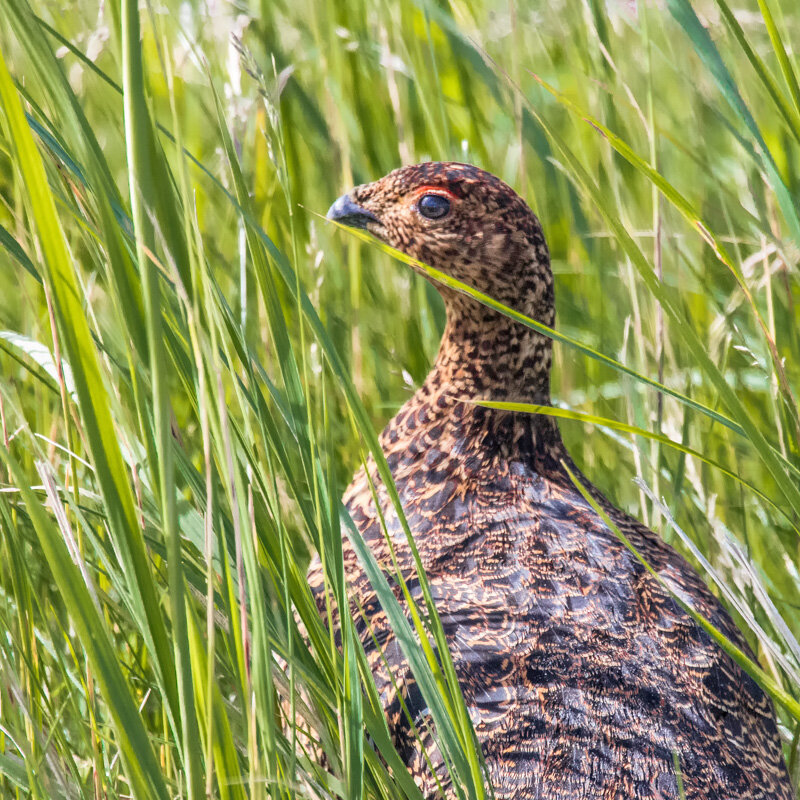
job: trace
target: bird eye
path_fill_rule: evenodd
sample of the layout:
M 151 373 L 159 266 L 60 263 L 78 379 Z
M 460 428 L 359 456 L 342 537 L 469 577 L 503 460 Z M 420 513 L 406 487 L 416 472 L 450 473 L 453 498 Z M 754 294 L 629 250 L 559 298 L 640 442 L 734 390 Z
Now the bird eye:
M 426 194 L 419 199 L 417 206 L 419 212 L 425 217 L 429 219 L 442 219 L 450 210 L 450 202 L 446 197 L 436 194 Z

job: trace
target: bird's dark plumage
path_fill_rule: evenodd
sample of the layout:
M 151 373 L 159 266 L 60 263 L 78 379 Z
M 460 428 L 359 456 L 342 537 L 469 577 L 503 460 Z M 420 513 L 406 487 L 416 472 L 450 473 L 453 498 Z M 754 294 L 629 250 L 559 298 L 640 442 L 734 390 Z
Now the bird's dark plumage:
M 582 498 L 562 464 L 575 472 L 553 418 L 486 409 L 469 401 L 487 399 L 549 403 L 551 340 L 452 290 L 441 288 L 448 311 L 446 331 L 433 369 L 424 384 L 382 432 L 381 441 L 421 555 L 497 797 L 510 800 L 671 799 L 679 796 L 674 764 L 676 754 L 689 800 L 790 800 L 792 794 L 771 703 L 757 685 L 700 628 Z M 554 323 L 553 279 L 542 229 L 525 202 L 499 179 L 470 165 L 430 163 L 399 169 L 374 183 L 358 187 L 331 208 L 330 216 L 364 228 L 391 245 L 546 324 Z M 436 782 L 400 708 L 396 686 L 415 715 L 427 712 L 372 589 L 345 538 L 345 563 L 351 592 L 370 617 L 363 638 L 398 747 L 426 796 L 436 795 Z M 664 583 L 747 653 L 747 646 L 731 619 L 688 563 L 647 528 L 615 508 L 592 487 L 592 494 Z M 390 571 L 390 560 L 367 476 L 362 469 L 346 492 L 344 503 L 381 564 Z M 413 560 L 372 462 L 368 466 L 402 569 L 411 575 Z M 447 778 L 431 736 L 423 733 L 425 749 L 447 791 Z M 323 574 L 317 561 L 308 572 L 311 585 L 321 596 Z M 385 650 L 385 660 L 376 652 L 374 634 Z M 431 193 L 449 201 L 424 201 Z

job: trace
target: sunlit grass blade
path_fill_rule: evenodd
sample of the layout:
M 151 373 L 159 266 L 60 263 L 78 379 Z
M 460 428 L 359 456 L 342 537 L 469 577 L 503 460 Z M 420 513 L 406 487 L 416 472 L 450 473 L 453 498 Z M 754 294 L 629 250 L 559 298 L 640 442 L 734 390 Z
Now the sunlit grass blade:
M 211 747 L 214 757 L 215 784 L 218 788 L 221 800 L 244 800 L 247 796 L 241 781 L 239 760 L 236 750 L 235 742 L 225 710 L 222 696 L 217 685 L 212 686 L 212 704 L 210 708 L 206 705 L 205 691 L 200 681 L 196 681 L 194 685 L 198 710 L 205 728 L 203 736 L 211 738 Z M 201 676 L 207 673 L 207 661 L 203 639 L 194 617 L 190 614 L 187 619 L 191 664 L 195 675 Z M 205 767 L 210 770 L 210 764 Z
M 714 233 L 703 221 L 700 214 L 682 194 L 616 134 L 596 119 L 582 110 L 538 76 L 534 76 L 538 83 L 557 99 L 560 103 L 589 124 L 600 133 L 609 144 L 639 172 L 645 176 L 682 215 L 687 221 L 712 248 L 716 256 L 730 271 L 748 302 L 752 313 L 758 323 L 769 349 L 775 372 L 778 377 L 782 391 L 786 394 L 789 411 L 797 418 L 797 403 L 787 379 L 784 367 L 773 338 L 748 286 L 720 236 Z
M 529 109 L 553 140 L 568 166 L 575 181 L 592 201 L 597 210 L 613 232 L 619 245 L 630 259 L 648 290 L 659 302 L 670 319 L 674 321 L 676 330 L 715 389 L 734 420 L 745 434 L 781 489 L 796 514 L 800 512 L 800 490 L 779 456 L 754 421 L 735 391 L 727 382 L 721 371 L 710 357 L 705 346 L 681 309 L 677 293 L 658 280 L 647 260 L 623 223 L 610 207 L 605 196 L 569 147 L 532 105 L 528 104 Z
M 754 140 L 761 164 L 772 186 L 785 219 L 795 243 L 800 247 L 800 216 L 757 123 L 742 97 L 733 78 L 724 63 L 708 31 L 701 23 L 688 0 L 667 0 L 667 7 L 689 37 L 702 61 L 714 78 L 721 92 Z
M 795 112 L 800 112 L 800 86 L 778 29 L 766 0 L 758 0 L 758 6 L 765 24 L 772 46 L 782 74 L 789 90 L 794 106 Z
M 171 181 L 157 143 L 146 104 L 141 51 L 138 2 L 122 0 L 122 33 L 124 105 L 131 207 L 138 265 L 141 273 L 147 334 L 155 449 L 149 458 L 153 484 L 158 486 L 163 532 L 166 543 L 172 634 L 172 645 L 180 711 L 179 727 L 189 800 L 196 800 L 203 792 L 200 742 L 194 703 L 193 675 L 190 667 L 181 540 L 177 516 L 172 434 L 170 422 L 171 411 L 168 395 L 168 364 L 164 350 L 160 274 L 148 255 L 157 251 L 153 214 L 169 205 L 174 219 L 177 204 L 173 198 Z M 177 262 L 177 269 L 187 288 L 191 288 L 183 243 L 180 230 L 164 231 L 170 257 Z M 162 213 L 158 217 L 169 226 L 170 216 Z
M 89 660 L 94 669 L 114 721 L 115 732 L 125 764 L 126 774 L 135 795 L 166 800 L 170 795 L 164 782 L 162 773 L 124 676 L 119 668 L 114 648 L 106 633 L 106 623 L 97 612 L 81 575 L 56 528 L 33 493 L 25 487 L 25 475 L 8 451 L 0 444 L 0 453 L 15 478 L 53 575 L 69 609 L 73 623 L 77 626 Z M 0 87 L 2 87 L 2 62 L 0 62 Z
M 496 401 L 487 400 L 476 403 L 481 406 L 529 414 L 542 414 L 562 419 L 566 419 L 604 427 L 623 433 L 627 433 L 663 444 L 684 454 L 694 457 L 718 470 L 728 478 L 739 483 L 768 504 L 774 505 L 772 500 L 755 486 L 719 462 L 692 448 L 665 435 L 615 420 L 564 408 L 516 402 Z M 792 517 L 787 515 L 787 521 L 794 524 Z M 775 506 L 777 510 L 783 512 L 779 506 Z
M 340 226 L 349 234 L 370 243 L 392 257 L 421 271 L 437 282 L 461 292 L 534 330 L 546 335 L 554 341 L 568 345 L 587 356 L 664 394 L 699 412 L 741 435 L 745 435 L 745 429 L 734 420 L 707 406 L 640 373 L 624 364 L 565 334 L 523 314 L 501 303 L 463 282 L 404 253 L 357 230 Z
M 585 500 L 601 518 L 605 524 L 623 543 L 654 578 L 672 597 L 679 606 L 719 644 L 721 648 L 777 702 L 789 711 L 795 719 L 800 719 L 800 703 L 778 685 L 771 676 L 767 673 L 734 643 L 696 610 L 679 594 L 675 592 L 636 549 L 627 537 L 592 496 L 566 463 L 565 469 Z
M 741 25 L 725 0 L 715 0 L 725 21 L 743 52 L 761 81 L 773 102 L 797 141 L 800 142 L 800 112 L 795 103 L 795 109 L 788 103 L 777 83 L 759 55 L 750 44 Z M 781 51 L 785 53 L 781 46 Z

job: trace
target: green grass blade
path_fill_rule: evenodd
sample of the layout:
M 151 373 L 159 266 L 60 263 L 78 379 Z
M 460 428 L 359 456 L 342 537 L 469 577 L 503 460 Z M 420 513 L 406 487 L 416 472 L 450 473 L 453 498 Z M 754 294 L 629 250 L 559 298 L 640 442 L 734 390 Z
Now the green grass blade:
M 157 251 L 153 216 L 172 194 L 168 175 L 159 157 L 145 97 L 141 47 L 138 4 L 132 0 L 122 0 L 123 80 L 126 136 L 131 204 L 137 260 L 141 273 L 148 344 L 149 374 L 151 382 L 155 448 L 150 465 L 160 501 L 163 529 L 166 542 L 172 631 L 172 645 L 180 711 L 179 724 L 189 800 L 199 799 L 204 791 L 199 732 L 195 713 L 193 679 L 190 663 L 181 539 L 177 517 L 170 402 L 168 396 L 168 367 L 163 342 L 160 275 L 148 255 Z M 178 270 L 186 273 L 186 264 L 178 262 Z M 172 251 L 172 258 L 181 259 L 181 252 Z
M 349 234 L 371 244 L 396 259 L 423 272 L 436 282 L 457 290 L 488 306 L 559 343 L 565 344 L 581 353 L 670 397 L 710 418 L 740 435 L 744 435 L 744 429 L 736 421 L 713 409 L 636 371 L 632 368 L 598 351 L 575 338 L 543 324 L 495 300 L 489 296 L 439 270 L 429 266 L 382 242 L 378 242 L 367 234 L 344 226 L 340 226 Z
M 719 646 L 776 702 L 784 706 L 795 719 L 800 719 L 800 703 L 778 685 L 776 681 L 755 663 L 735 644 L 676 593 L 636 549 L 603 508 L 597 502 L 568 466 L 563 464 L 574 484 L 585 500 L 600 517 L 605 524 L 623 543 L 644 567 L 672 597 L 681 608 L 716 641 Z
M 758 0 L 758 4 L 776 57 L 782 74 L 789 90 L 796 112 L 800 112 L 800 86 L 778 29 L 766 0 Z
M 45 172 L 5 63 L 0 61 L 0 93 L 19 169 L 28 192 L 31 212 L 43 253 L 43 276 L 50 289 L 58 323 L 63 351 L 72 371 L 87 443 L 108 514 L 108 523 L 125 564 L 129 591 L 143 624 L 142 630 L 163 679 L 163 687 L 171 708 L 177 709 L 177 694 L 170 646 L 135 507 L 134 498 L 111 413 L 100 366 L 82 303 L 79 282 L 56 214 L 55 205 Z M 19 30 L 27 31 L 26 25 L 30 20 L 26 10 L 15 0 L 10 0 L 2 9 L 13 14 Z M 51 78 L 55 93 L 65 90 L 61 78 Z M 43 50 L 39 41 L 29 40 L 37 54 Z M 73 108 L 68 95 L 59 95 L 66 107 Z M 42 56 L 44 63 L 53 55 L 46 50 Z
M 740 94 L 733 78 L 724 63 L 708 31 L 701 23 L 688 0 L 666 0 L 669 10 L 687 34 L 701 59 L 715 80 L 721 92 L 752 137 L 756 145 L 758 157 L 777 198 L 778 202 L 795 243 L 800 246 L 800 216 L 756 121 Z
M 792 107 L 786 100 L 777 83 L 760 57 L 750 44 L 741 25 L 725 0 L 715 0 L 725 22 L 764 86 L 777 109 L 786 122 L 796 140 L 800 142 L 800 109 Z M 781 51 L 785 53 L 781 46 Z
M 728 478 L 738 482 L 756 495 L 763 501 L 785 514 L 770 498 L 751 483 L 719 462 L 694 449 L 672 439 L 665 435 L 612 419 L 563 408 L 524 403 L 486 400 L 477 402 L 480 406 L 529 414 L 542 414 L 562 419 L 567 419 L 604 427 L 623 433 L 627 433 L 654 441 L 672 448 L 684 454 L 698 459 L 719 471 Z M 791 516 L 785 515 L 790 524 L 795 524 Z
M 166 800 L 170 796 L 126 680 L 120 669 L 114 648 L 106 633 L 106 623 L 99 615 L 85 584 L 59 532 L 43 509 L 36 497 L 25 485 L 25 474 L 6 448 L 0 445 L 0 453 L 15 478 L 50 568 L 79 634 L 104 695 L 114 722 L 114 728 L 131 788 L 135 796 Z M 2 94 L 2 61 L 0 61 L 0 94 Z

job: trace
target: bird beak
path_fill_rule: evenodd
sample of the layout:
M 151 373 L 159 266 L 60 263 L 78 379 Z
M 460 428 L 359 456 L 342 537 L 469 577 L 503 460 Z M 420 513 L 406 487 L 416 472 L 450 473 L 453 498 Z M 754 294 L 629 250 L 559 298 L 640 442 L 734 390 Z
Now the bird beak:
M 349 194 L 345 194 L 338 198 L 329 209 L 326 215 L 327 219 L 335 221 L 348 226 L 356 228 L 367 229 L 367 223 L 372 222 L 379 222 L 378 218 L 371 212 L 359 205 L 351 198 Z

